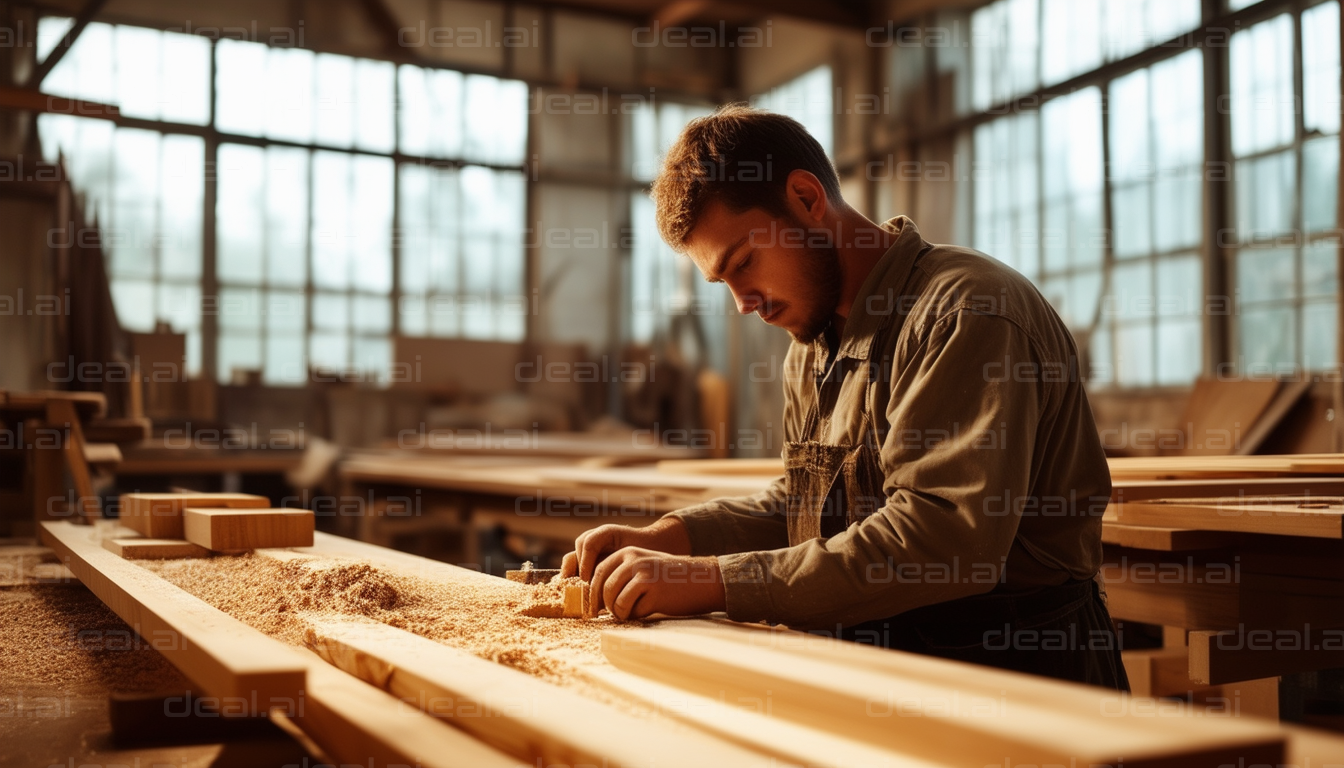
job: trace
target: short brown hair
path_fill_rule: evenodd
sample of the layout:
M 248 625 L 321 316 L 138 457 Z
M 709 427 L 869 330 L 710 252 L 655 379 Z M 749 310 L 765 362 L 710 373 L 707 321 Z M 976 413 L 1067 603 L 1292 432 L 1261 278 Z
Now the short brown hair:
M 736 212 L 759 207 L 779 216 L 785 216 L 785 181 L 794 170 L 806 170 L 817 177 L 833 203 L 841 200 L 839 179 L 835 169 L 819 143 L 800 123 L 786 116 L 740 105 L 727 105 L 708 116 L 691 121 L 668 151 L 651 191 L 660 235 L 672 248 L 681 249 L 704 209 L 711 201 L 720 201 Z

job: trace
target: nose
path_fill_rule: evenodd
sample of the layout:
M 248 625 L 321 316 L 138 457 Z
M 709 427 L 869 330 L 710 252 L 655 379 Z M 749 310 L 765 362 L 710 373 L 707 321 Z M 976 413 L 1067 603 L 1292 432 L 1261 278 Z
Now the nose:
M 741 294 L 735 291 L 733 293 L 736 305 L 740 314 L 747 315 L 754 313 L 764 304 L 762 297 L 755 293 Z

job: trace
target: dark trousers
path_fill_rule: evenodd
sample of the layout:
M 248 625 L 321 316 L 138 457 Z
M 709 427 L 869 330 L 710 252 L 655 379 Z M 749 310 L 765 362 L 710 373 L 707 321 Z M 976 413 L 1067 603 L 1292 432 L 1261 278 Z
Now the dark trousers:
M 1095 581 L 1075 581 L 1019 597 L 990 593 L 929 606 L 886 619 L 874 620 L 844 628 L 839 635 L 844 640 L 1127 691 L 1129 682 L 1122 663 L 1119 641 Z

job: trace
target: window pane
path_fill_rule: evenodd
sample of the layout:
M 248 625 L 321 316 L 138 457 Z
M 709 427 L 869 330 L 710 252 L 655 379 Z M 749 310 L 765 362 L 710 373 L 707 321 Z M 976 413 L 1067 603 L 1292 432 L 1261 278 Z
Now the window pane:
M 216 271 L 222 283 L 261 284 L 263 277 L 264 234 L 262 186 L 265 179 L 263 160 L 265 152 L 259 148 L 234 144 L 221 144 L 218 149 L 217 216 L 218 249 Z
M 340 371 L 346 370 L 349 365 L 349 337 L 342 333 L 319 332 L 311 335 L 310 344 L 311 365 L 315 367 Z
M 976 109 L 983 110 L 1034 89 L 1039 82 L 1037 65 L 1040 34 L 1037 0 L 1000 0 L 976 11 L 972 17 L 972 40 L 973 104 Z
M 522 82 L 477 75 L 465 77 L 465 104 L 463 112 L 465 120 L 464 156 L 469 159 L 500 164 L 522 164 L 526 149 L 527 85 Z
M 349 155 L 331 152 L 316 152 L 313 156 L 313 194 L 311 243 L 312 257 L 312 279 L 314 284 L 324 288 L 343 289 L 349 286 L 351 267 L 348 262 L 351 197 L 351 164 Z
M 179 135 L 165 135 L 162 140 L 160 216 L 160 261 L 162 278 L 199 279 L 201 275 L 201 249 L 204 182 L 204 142 L 201 138 Z
M 1338 245 L 1331 240 L 1306 246 L 1303 250 L 1303 295 L 1310 298 L 1335 296 L 1339 289 L 1338 258 Z
M 163 70 L 162 75 L 163 101 L 161 108 L 161 116 L 164 120 L 203 125 L 209 121 L 210 106 L 209 101 L 210 54 L 211 50 L 209 40 L 199 35 L 164 32 L 161 37 Z
M 354 141 L 354 60 L 348 57 L 328 54 L 321 54 L 316 57 L 316 78 L 317 88 L 315 121 L 316 125 L 316 141 L 321 144 L 338 147 L 350 147 Z
M 1100 262 L 1105 234 L 1101 218 L 1102 165 L 1100 91 L 1095 88 L 1087 88 L 1069 96 L 1051 100 L 1042 110 L 1042 145 L 1044 152 L 1043 194 L 1050 204 L 1046 211 L 1058 214 L 1046 222 L 1045 236 L 1050 242 L 1062 238 L 1063 252 L 1077 264 L 1095 264 Z M 1046 269 L 1059 268 L 1057 263 L 1047 262 Z
M 156 232 L 160 171 L 160 133 L 135 129 L 118 129 L 113 136 L 113 146 L 116 180 L 111 221 L 103 227 L 112 252 L 111 273 L 115 276 L 151 277 L 155 274 L 154 241 Z
M 125 330 L 136 332 L 152 332 L 155 325 L 154 285 L 151 281 L 119 279 L 113 278 L 110 282 L 110 289 L 119 323 Z
M 260 333 L 264 317 L 263 293 L 257 288 L 225 288 L 220 290 L 219 305 L 219 326 L 223 331 L 250 332 Z
M 263 380 L 267 385 L 303 385 L 306 380 L 306 363 L 303 337 L 292 335 L 269 335 L 266 341 L 265 362 Z
M 1293 83 L 1293 29 L 1291 15 L 1284 14 L 1232 35 L 1230 51 L 1231 75 L 1232 137 L 1234 153 L 1240 156 L 1285 145 L 1293 142 L 1295 102 Z
M 320 330 L 339 331 L 349 327 L 349 297 L 345 294 L 317 293 L 313 299 L 313 328 Z
M 358 333 L 388 333 L 391 329 L 390 300 L 385 297 L 377 297 L 361 295 L 357 295 L 353 297 L 352 313 L 351 317 L 353 329 Z
M 1184 171 L 1166 172 L 1154 182 L 1154 250 L 1160 253 L 1192 247 L 1201 243 L 1203 224 L 1203 192 L 1201 167 L 1197 165 Z
M 788 116 L 800 122 L 818 142 L 829 157 L 833 152 L 833 119 L 832 72 L 830 66 L 821 66 L 753 99 L 753 106 Z M 671 110 L 663 110 L 662 120 L 676 126 L 684 126 L 689 119 Z M 660 139 L 669 143 L 678 135 L 666 126 L 660 132 Z M 659 149 L 665 151 L 668 146 L 664 146 Z
M 298 142 L 309 142 L 313 140 L 314 94 L 314 55 L 311 51 L 295 48 L 290 49 L 270 48 L 267 55 L 265 80 L 252 85 L 254 89 L 266 88 L 266 106 L 265 129 L 268 137 Z
M 1339 137 L 1333 136 L 1313 140 L 1303 144 L 1303 185 L 1302 194 L 1303 216 L 1303 228 L 1307 233 L 1332 229 L 1336 226 L 1337 214 L 1339 159 Z
M 1141 182 L 1132 186 L 1116 188 L 1113 195 L 1113 214 L 1115 218 L 1114 237 L 1114 251 L 1117 259 L 1150 254 L 1152 250 L 1150 208 L 1151 210 L 1150 188 L 1147 183 Z
M 1197 319 L 1163 320 L 1156 326 L 1157 346 L 1157 364 L 1156 383 L 1166 385 L 1188 384 L 1197 377 L 1202 366 L 1201 354 L 1200 323 Z
M 1293 202 L 1296 196 L 1294 155 L 1289 151 L 1252 160 L 1238 161 L 1236 168 L 1237 224 L 1239 237 L 1244 241 L 1252 238 L 1263 239 L 1294 230 L 1293 213 Z
M 1340 131 L 1340 23 L 1338 2 L 1327 2 L 1304 11 L 1302 15 L 1304 108 L 1304 119 L 1306 131 L 1316 130 L 1328 134 Z
M 400 123 L 400 148 L 403 153 L 433 157 L 460 157 L 462 153 L 463 131 L 463 75 L 451 70 L 428 69 L 405 65 L 399 69 Z
M 395 119 L 394 102 L 394 89 L 395 67 L 392 63 L 358 59 L 355 68 L 355 84 L 356 146 L 372 151 L 391 152 L 395 147 L 394 126 Z
M 305 301 L 305 294 L 297 292 L 267 292 L 265 315 L 267 332 L 270 337 L 287 334 L 301 334 L 306 328 Z
M 1291 306 L 1243 310 L 1240 314 L 1238 326 L 1241 342 L 1241 354 L 1248 365 L 1267 364 L 1280 368 L 1292 368 L 1296 362 L 1295 345 L 1294 341 L 1296 333 L 1295 314 Z
M 1302 363 L 1305 368 L 1317 370 L 1327 368 L 1332 368 L 1338 365 L 1338 330 L 1339 326 L 1338 305 L 1333 301 L 1309 304 L 1303 308 L 1303 356 Z
M 1240 303 L 1250 303 L 1287 300 L 1295 295 L 1294 260 L 1295 255 L 1292 249 L 1257 250 L 1240 251 L 1237 258 L 1237 285 Z
M 1105 4 L 1104 34 L 1108 59 L 1122 58 L 1166 42 L 1194 29 L 1199 25 L 1201 17 L 1200 0 L 1109 0 Z
M 1143 69 L 1117 79 L 1110 84 L 1110 101 L 1111 175 L 1117 182 L 1152 179 L 1153 173 L 1150 141 L 1149 88 L 1149 70 Z
M 1116 356 L 1115 361 L 1117 382 L 1122 386 L 1138 387 L 1151 385 L 1155 382 L 1154 357 L 1154 328 L 1149 322 L 1133 325 L 1123 325 L 1116 328 Z
M 1100 25 L 1101 17 L 1101 0 L 1044 0 L 1043 37 L 1049 44 L 1042 46 L 1042 80 L 1045 85 L 1055 84 L 1075 75 L 1094 69 L 1101 63 Z
M 1113 273 L 1114 289 L 1114 305 L 1111 311 L 1116 319 L 1121 322 L 1146 319 L 1152 316 L 1155 309 L 1156 301 L 1153 291 L 1152 262 L 1145 260 L 1116 266 Z
M 217 366 L 221 383 L 230 383 L 234 377 L 234 371 L 247 371 L 260 370 L 262 366 L 262 344 L 260 336 L 250 335 L 239 335 L 231 333 L 221 332 L 219 337 Z
M 392 286 L 392 257 L 391 250 L 393 186 L 393 164 L 390 158 L 363 156 L 354 158 L 352 179 L 353 187 L 350 234 L 351 238 L 353 269 L 351 275 L 353 285 L 364 291 L 389 292 Z
M 266 129 L 266 118 L 263 99 L 258 98 L 258 93 L 266 84 L 267 47 L 261 44 L 222 38 L 215 46 L 216 66 L 216 106 L 215 125 L 220 131 L 250 136 L 261 136 Z
M 308 216 L 309 152 L 301 149 L 273 146 L 266 149 L 266 277 L 271 286 L 302 286 L 306 279 L 306 256 L 308 229 Z
M 1202 51 L 1192 50 L 1152 66 L 1152 130 L 1155 168 L 1160 172 L 1183 168 L 1201 163 L 1204 159 L 1203 86 L 1203 72 Z
M 114 28 L 116 92 L 121 111 L 127 116 L 154 119 L 159 118 L 161 97 L 168 95 L 161 93 L 160 73 L 161 69 L 160 31 L 144 28 L 118 25 Z

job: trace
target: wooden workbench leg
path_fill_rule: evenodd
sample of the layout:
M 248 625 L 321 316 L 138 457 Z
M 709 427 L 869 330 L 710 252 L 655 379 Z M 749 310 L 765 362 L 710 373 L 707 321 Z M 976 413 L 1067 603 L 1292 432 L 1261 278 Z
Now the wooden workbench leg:
M 95 495 L 89 466 L 84 455 L 84 441 L 81 426 L 73 402 L 65 399 L 52 399 L 47 402 L 46 408 L 48 427 L 65 431 L 62 451 L 66 466 L 71 476 L 77 496 L 76 508 L 83 523 L 102 517 L 99 498 Z

